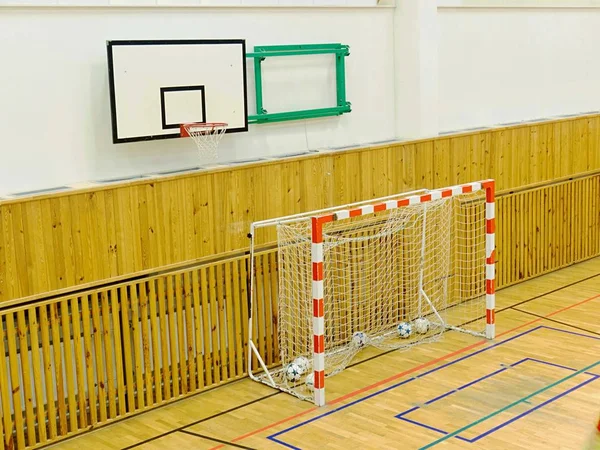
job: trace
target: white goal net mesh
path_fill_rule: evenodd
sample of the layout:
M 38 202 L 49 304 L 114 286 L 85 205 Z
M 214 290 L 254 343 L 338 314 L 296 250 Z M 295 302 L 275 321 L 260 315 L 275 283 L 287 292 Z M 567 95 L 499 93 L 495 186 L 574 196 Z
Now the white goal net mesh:
M 485 336 L 485 192 L 475 192 L 329 223 L 323 228 L 323 256 L 325 333 L 325 375 L 330 376 L 346 368 L 361 349 L 369 345 L 384 350 L 409 348 L 417 344 L 434 341 L 448 328 Z M 312 399 L 313 309 L 312 297 L 311 220 L 303 220 L 278 225 L 278 335 L 281 367 L 270 370 L 269 374 L 256 374 L 261 380 L 304 399 Z

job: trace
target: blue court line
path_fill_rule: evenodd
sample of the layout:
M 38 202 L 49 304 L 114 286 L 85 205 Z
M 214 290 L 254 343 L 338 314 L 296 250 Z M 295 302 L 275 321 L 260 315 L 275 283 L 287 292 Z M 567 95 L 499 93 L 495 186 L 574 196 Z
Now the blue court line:
M 585 372 L 585 375 L 589 375 L 591 378 L 564 392 L 555 396 L 539 405 L 529 409 L 525 412 L 490 429 L 470 439 L 456 434 L 456 438 L 469 443 L 473 443 L 523 417 L 544 406 L 557 400 L 571 392 L 584 386 L 600 377 L 600 376 L 592 373 Z M 576 369 L 532 358 L 525 358 L 514 363 L 509 366 L 491 373 L 451 391 L 426 402 L 425 405 L 429 405 L 443 398 L 465 389 L 473 385 L 523 363 L 530 361 L 563 369 L 575 372 Z M 414 407 L 397 415 L 397 418 L 410 423 L 416 425 L 432 430 L 444 435 L 448 435 L 448 432 L 420 422 L 408 418 L 405 416 L 421 408 L 419 407 Z
M 420 448 L 419 450 L 425 450 L 445 441 L 450 438 L 455 436 L 462 432 L 499 414 L 541 393 L 591 369 L 597 366 L 600 366 L 600 360 L 574 373 L 540 389 L 531 394 L 516 401 L 467 425 L 451 433 L 446 434 L 445 436 L 435 441 Z M 565 395 L 574 389 L 572 388 L 561 395 Z M 534 409 L 537 409 L 549 402 L 545 402 Z M 589 379 L 588 383 L 594 380 L 593 379 Z M 513 420 L 516 420 L 519 416 Z
M 551 330 L 557 332 L 579 336 L 596 340 L 600 340 L 600 337 L 593 336 L 571 331 L 540 325 L 497 343 L 484 348 L 437 367 L 418 375 L 402 381 L 346 404 L 340 406 L 315 417 L 304 421 L 273 434 L 266 438 L 288 448 L 296 450 L 301 450 L 301 449 L 285 442 L 277 438 L 277 437 L 321 419 L 379 395 L 423 377 L 482 353 L 488 351 L 541 329 Z

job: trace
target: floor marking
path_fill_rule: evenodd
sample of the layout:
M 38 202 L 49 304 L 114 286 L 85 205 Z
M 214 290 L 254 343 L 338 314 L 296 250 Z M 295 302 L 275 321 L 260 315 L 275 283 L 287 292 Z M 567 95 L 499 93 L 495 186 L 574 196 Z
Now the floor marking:
M 224 444 L 229 445 L 233 447 L 248 450 L 256 450 L 256 449 L 238 444 L 231 443 L 227 441 L 216 438 L 211 437 L 197 433 L 185 430 L 180 430 L 180 432 L 189 435 L 199 438 Z
M 584 372 L 590 378 L 567 390 L 543 402 L 537 406 L 529 409 L 522 413 L 516 416 L 504 421 L 488 430 L 484 431 L 472 438 L 463 437 L 458 434 L 454 437 L 469 443 L 474 443 L 543 407 L 575 391 L 600 378 L 600 375 L 594 373 Z M 571 372 L 576 372 L 576 369 L 558 364 L 534 358 L 527 357 L 511 364 L 510 367 L 505 365 L 502 369 L 497 370 L 472 381 L 461 386 L 457 389 L 452 390 L 427 401 L 428 405 L 465 390 L 467 388 L 500 374 L 509 372 L 509 369 L 514 369 L 524 363 L 535 363 L 562 369 Z M 418 426 L 432 430 L 445 436 L 448 432 L 439 428 L 432 426 L 421 420 L 410 419 L 405 417 L 420 408 L 410 408 L 395 416 L 400 419 Z M 534 405 L 530 400 L 524 400 L 523 403 Z M 590 336 L 587 338 L 598 339 Z
M 513 310 L 531 315 L 536 317 L 540 317 L 548 321 L 552 322 L 573 328 L 592 334 L 600 336 L 600 333 L 584 328 L 565 322 L 560 321 L 553 319 L 543 317 L 535 313 L 523 310 L 522 310 L 518 308 L 511 307 Z
M 473 353 L 468 354 L 422 373 L 415 377 L 408 378 L 359 398 L 289 427 L 265 438 L 294 450 L 299 450 L 299 448 L 277 438 L 282 435 L 348 408 L 365 401 L 407 384 L 418 378 L 423 378 L 431 374 L 439 371 L 485 352 L 501 346 L 542 329 L 583 337 L 595 340 L 600 340 L 599 337 L 584 334 L 560 328 L 555 328 L 542 325 L 537 326 L 489 346 L 483 348 Z M 575 369 L 569 368 L 552 363 L 545 364 L 554 365 L 568 370 L 575 371 Z M 596 378 L 600 377 L 595 374 L 588 374 Z M 535 360 L 532 357 L 527 359 Z M 475 380 L 469 384 L 475 383 Z M 502 371 L 508 369 L 500 369 Z
M 440 362 L 457 355 L 461 354 L 482 345 L 490 341 L 486 339 L 475 343 L 453 352 L 430 361 L 371 385 L 340 397 L 328 403 L 329 405 L 338 403 L 344 400 L 355 396 L 379 386 Z M 557 310 L 553 312 L 498 334 L 496 338 L 500 337 L 531 325 L 565 311 L 587 303 L 600 297 L 600 293 L 579 302 Z M 285 418 L 256 430 L 234 438 L 231 442 L 238 442 L 252 436 L 320 409 L 317 407 L 313 407 L 304 411 L 289 417 Z M 212 448 L 209 450 L 217 450 L 223 448 L 223 444 Z M 509 307 L 502 311 L 510 311 Z M 560 289 L 549 292 L 551 293 L 556 292 Z
M 419 450 L 425 450 L 449 439 L 464 431 L 485 421 L 521 403 L 562 383 L 595 367 L 600 366 L 600 360 L 569 375 L 526 396 L 504 407 L 473 422 L 426 445 L 420 448 Z

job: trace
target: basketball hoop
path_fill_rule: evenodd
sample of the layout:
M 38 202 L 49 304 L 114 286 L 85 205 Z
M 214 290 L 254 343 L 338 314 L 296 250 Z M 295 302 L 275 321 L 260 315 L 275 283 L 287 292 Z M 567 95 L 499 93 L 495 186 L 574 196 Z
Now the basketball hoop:
M 211 123 L 188 123 L 180 125 L 181 137 L 191 137 L 197 145 L 201 157 L 206 157 L 216 159 L 217 157 L 217 152 L 216 150 L 220 141 L 227 129 L 228 123 L 213 122 Z

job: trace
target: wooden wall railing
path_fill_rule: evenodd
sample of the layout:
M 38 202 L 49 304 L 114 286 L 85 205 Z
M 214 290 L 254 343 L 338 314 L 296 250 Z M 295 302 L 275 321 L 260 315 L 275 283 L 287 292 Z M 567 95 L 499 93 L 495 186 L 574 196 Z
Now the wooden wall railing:
M 592 115 L 549 122 L 486 130 L 467 134 L 339 152 L 317 154 L 312 156 L 140 181 L 122 185 L 111 185 L 24 199 L 0 201 L 0 303 L 57 290 L 70 288 L 226 252 L 247 248 L 248 225 L 253 221 L 379 197 L 419 188 L 433 188 L 488 178 L 496 178 L 498 190 L 509 190 L 531 184 L 600 169 L 600 116 Z
M 5 448 L 23 448 L 47 444 L 130 415 L 244 376 L 246 371 L 248 306 L 246 281 L 249 257 L 243 253 L 237 256 L 129 281 L 1 310 L 0 318 L 0 432 Z M 600 176 L 599 172 L 579 178 L 499 195 L 497 199 L 497 283 L 500 288 L 600 254 Z M 256 289 L 260 290 L 254 339 L 269 365 L 278 363 L 277 322 L 273 317 L 277 307 L 277 284 L 276 249 L 270 249 L 256 255 Z

